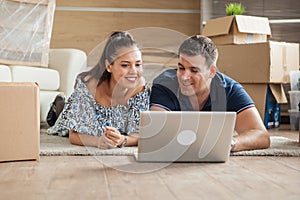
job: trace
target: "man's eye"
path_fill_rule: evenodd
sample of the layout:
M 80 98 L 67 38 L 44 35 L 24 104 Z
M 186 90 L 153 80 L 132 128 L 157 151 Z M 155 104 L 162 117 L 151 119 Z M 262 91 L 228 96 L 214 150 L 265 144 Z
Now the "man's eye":
M 122 67 L 128 67 L 130 65 L 126 64 L 121 64 Z
M 142 64 L 137 64 L 134 66 L 138 67 L 142 67 Z

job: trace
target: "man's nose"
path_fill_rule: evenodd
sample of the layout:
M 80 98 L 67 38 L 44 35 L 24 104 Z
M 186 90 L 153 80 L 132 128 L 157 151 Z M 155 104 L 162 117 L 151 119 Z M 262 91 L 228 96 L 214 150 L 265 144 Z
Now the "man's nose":
M 182 79 L 186 80 L 190 78 L 190 72 L 187 70 L 185 70 L 182 75 Z

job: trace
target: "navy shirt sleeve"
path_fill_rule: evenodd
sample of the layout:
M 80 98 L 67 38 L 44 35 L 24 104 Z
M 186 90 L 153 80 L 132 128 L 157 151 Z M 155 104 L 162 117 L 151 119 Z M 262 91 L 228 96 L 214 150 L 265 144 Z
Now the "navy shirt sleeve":
M 234 111 L 238 113 L 250 107 L 252 107 L 254 106 L 254 102 L 242 86 L 242 85 L 236 82 L 236 83 L 231 84 L 229 88 L 226 89 L 228 89 L 227 96 L 227 110 L 230 111 Z
M 158 106 L 170 111 L 180 111 L 180 105 L 176 96 L 171 90 L 164 86 L 159 84 L 153 84 L 150 97 L 150 106 L 154 106 L 152 105 Z
M 180 103 L 177 97 L 178 87 L 177 75 L 175 74 L 177 73 L 176 69 L 167 69 L 153 80 L 153 81 L 150 98 L 150 106 L 154 106 L 152 105 L 158 106 L 170 111 L 179 111 L 181 110 L 180 105 Z

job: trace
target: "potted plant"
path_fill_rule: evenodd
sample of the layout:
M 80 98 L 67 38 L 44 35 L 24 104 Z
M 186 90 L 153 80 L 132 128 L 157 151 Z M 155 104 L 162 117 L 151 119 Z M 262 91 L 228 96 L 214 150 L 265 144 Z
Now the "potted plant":
M 228 16 L 233 15 L 242 15 L 244 13 L 245 9 L 245 7 L 240 3 L 230 3 L 226 4 L 226 13 Z

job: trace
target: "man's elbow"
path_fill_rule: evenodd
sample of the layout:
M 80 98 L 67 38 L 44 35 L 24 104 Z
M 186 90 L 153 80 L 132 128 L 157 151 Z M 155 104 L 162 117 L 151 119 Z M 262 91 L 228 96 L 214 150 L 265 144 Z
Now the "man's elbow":
M 262 140 L 261 145 L 262 145 L 261 148 L 265 149 L 270 147 L 271 142 L 270 139 L 270 135 L 267 130 L 265 130 L 262 135 L 261 138 L 261 142 Z

